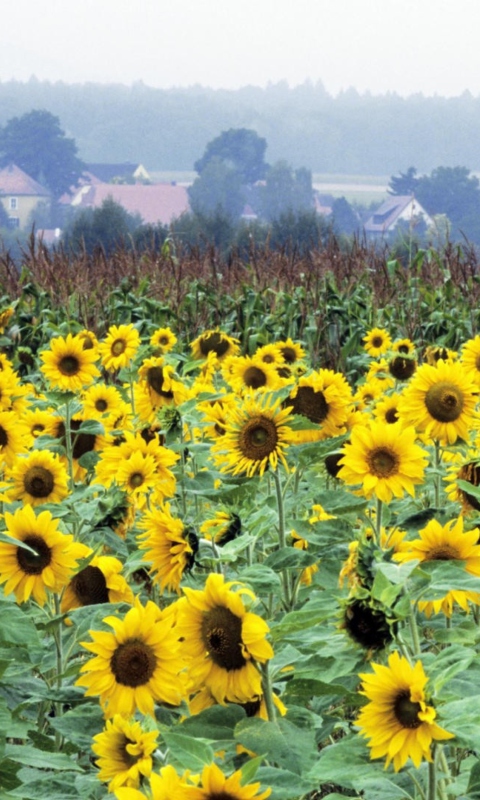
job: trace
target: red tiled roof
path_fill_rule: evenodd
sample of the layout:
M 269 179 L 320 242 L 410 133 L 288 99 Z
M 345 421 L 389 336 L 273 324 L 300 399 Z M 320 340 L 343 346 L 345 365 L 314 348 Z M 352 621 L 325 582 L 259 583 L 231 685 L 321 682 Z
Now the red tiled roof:
M 182 186 L 164 183 L 148 185 L 99 184 L 81 187 L 71 202 L 74 207 L 86 207 L 99 208 L 106 199 L 111 198 L 130 213 L 140 215 L 145 223 L 161 223 L 167 225 L 183 213 L 190 210 L 187 189 Z
M 16 195 L 39 196 L 48 197 L 51 195 L 50 191 L 32 178 L 14 164 L 11 164 L 0 171 L 0 195 Z

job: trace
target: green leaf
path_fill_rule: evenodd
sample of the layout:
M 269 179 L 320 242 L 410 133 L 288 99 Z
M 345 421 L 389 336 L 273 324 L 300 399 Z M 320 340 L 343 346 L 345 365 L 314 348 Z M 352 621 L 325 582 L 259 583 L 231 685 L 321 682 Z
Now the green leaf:
M 298 798 L 310 792 L 317 787 L 316 782 L 310 781 L 297 773 L 286 769 L 278 769 L 270 766 L 268 767 L 260 767 L 256 775 L 257 780 L 261 781 L 263 787 L 269 787 L 273 790 L 268 800 L 298 800 Z
M 236 725 L 235 732 L 235 738 L 247 749 L 258 755 L 265 755 L 268 760 L 299 774 L 303 774 L 304 770 L 317 758 L 317 749 L 313 731 L 299 728 L 288 721 L 284 718 L 280 718 L 274 723 L 257 718 L 247 718 Z
M 275 593 L 280 587 L 280 576 L 270 568 L 264 564 L 254 564 L 242 570 L 242 581 L 252 586 L 258 594 L 267 594 L 271 592 Z
M 6 757 L 15 762 L 30 767 L 43 768 L 47 767 L 51 769 L 60 770 L 73 770 L 80 771 L 81 769 L 72 758 L 62 753 L 48 753 L 48 755 L 43 751 L 28 745 L 7 744 L 5 750 Z
M 88 752 L 91 746 L 92 740 L 92 736 L 102 731 L 104 724 L 104 717 L 101 708 L 98 704 L 88 703 L 83 703 L 59 716 L 51 718 L 50 725 L 70 742 L 79 748 Z
M 283 547 L 268 556 L 263 564 L 271 569 L 280 571 L 286 569 L 303 569 L 318 562 L 318 556 L 300 549 L 292 547 Z
M 212 747 L 208 744 L 200 739 L 183 734 L 174 732 L 166 732 L 161 735 L 170 751 L 170 756 L 173 761 L 183 768 L 198 771 L 202 770 L 205 765 L 210 764 L 214 758 L 214 753 Z
M 40 642 L 35 625 L 27 613 L 14 603 L 5 598 L 0 598 L 0 613 L 1 617 L 0 634 L 0 645 L 24 645 L 29 651 L 40 646 Z
M 87 419 L 82 421 L 77 431 L 75 431 L 75 435 L 79 433 L 86 434 L 95 435 L 100 435 L 100 436 L 105 434 L 105 429 L 103 424 L 97 420 L 91 419 Z
M 213 741 L 234 740 L 234 728 L 239 721 L 245 718 L 245 713 L 242 707 L 234 704 L 223 706 L 213 706 L 204 710 L 198 714 L 184 720 L 181 725 L 181 732 L 194 738 L 203 738 Z

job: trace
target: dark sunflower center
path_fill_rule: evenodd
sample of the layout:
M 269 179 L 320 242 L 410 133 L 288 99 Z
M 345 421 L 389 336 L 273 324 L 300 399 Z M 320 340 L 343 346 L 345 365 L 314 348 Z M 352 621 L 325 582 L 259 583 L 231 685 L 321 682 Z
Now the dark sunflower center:
M 459 554 L 457 550 L 453 547 L 447 544 L 443 544 L 430 550 L 427 555 L 426 560 L 443 560 L 447 561 L 452 560 L 459 560 Z
M 164 376 L 162 367 L 158 366 L 155 366 L 148 369 L 147 374 L 147 384 L 159 395 L 166 398 L 171 399 L 174 397 L 173 392 L 163 390 L 163 386 L 165 378 Z
M 223 427 L 218 423 L 217 422 L 214 426 L 215 433 L 216 432 L 219 436 L 223 436 L 225 433 L 225 428 Z
M 37 423 L 32 427 L 31 431 L 33 436 L 37 436 L 41 434 L 45 429 L 45 426 L 39 423 Z
M 382 336 L 376 335 L 371 340 L 371 345 L 375 348 L 379 348 L 384 344 L 384 340 Z
M 29 575 L 39 575 L 50 564 L 52 556 L 51 549 L 40 535 L 32 534 L 24 538 L 22 541 L 36 552 L 34 552 L 21 548 L 17 548 L 16 555 L 18 565 L 23 572 Z
M 126 341 L 123 339 L 117 339 L 112 343 L 111 350 L 112 355 L 117 357 L 121 355 L 125 352 L 126 348 Z
M 117 683 L 134 688 L 146 684 L 154 674 L 157 663 L 157 659 L 151 647 L 140 639 L 132 638 L 123 644 L 119 645 L 113 654 L 110 661 L 110 666 Z
M 8 443 L 8 435 L 4 428 L 0 425 L 0 447 L 6 446 Z
M 129 486 L 133 489 L 140 487 L 145 481 L 145 476 L 140 472 L 136 472 L 131 474 L 129 481 Z
M 217 792 L 210 793 L 205 796 L 206 800 L 238 800 L 238 794 L 233 796 L 230 792 L 221 791 Z
M 88 336 L 84 336 L 82 342 L 82 349 L 85 350 L 93 349 L 94 345 L 92 339 Z
M 389 408 L 385 414 L 385 419 L 388 424 L 393 424 L 398 421 L 399 418 L 398 413 L 396 408 Z
M 58 368 L 61 373 L 66 376 L 74 376 L 79 372 L 80 368 L 80 362 L 75 356 L 71 355 L 67 355 L 60 359 L 58 364 Z
M 71 420 L 71 429 L 73 437 L 73 446 L 72 450 L 73 458 L 77 460 L 86 453 L 94 450 L 96 442 L 96 435 L 81 432 L 77 433 L 81 425 L 81 420 Z M 65 442 L 66 431 L 64 422 L 62 420 L 57 424 L 55 433 L 56 437 L 61 440 L 63 445 Z
M 102 413 L 107 410 L 108 406 L 108 404 L 106 400 L 102 398 L 100 398 L 96 400 L 95 405 L 96 410 Z
M 459 418 L 462 412 L 464 405 L 464 395 L 460 388 L 455 384 L 445 381 L 441 381 L 432 386 L 427 392 L 425 398 L 425 404 L 431 416 L 436 420 L 440 422 L 452 422 Z
M 386 447 L 378 447 L 370 452 L 367 457 L 367 462 L 371 473 L 380 478 L 387 478 L 398 472 L 399 461 L 397 456 L 393 451 Z
M 105 603 L 109 602 L 109 596 L 105 577 L 102 571 L 97 566 L 88 565 L 73 577 L 70 583 L 70 587 L 74 593 L 77 600 L 83 606 Z
M 269 364 L 274 363 L 274 357 L 270 354 L 266 353 L 262 358 L 262 361 L 265 363 Z
M 136 743 L 124 735 L 123 734 L 122 741 L 118 745 L 118 752 L 124 765 L 126 769 L 130 769 L 132 767 L 137 763 L 139 759 L 139 755 L 133 755 L 127 751 L 128 746 Z
M 199 347 L 202 355 L 207 356 L 209 352 L 215 352 L 217 356 L 223 356 L 228 352 L 230 345 L 228 339 L 222 337 L 222 336 L 218 331 L 210 334 L 202 336 L 199 341 Z
M 403 344 L 398 347 L 398 352 L 405 354 L 408 354 L 409 352 L 409 346 L 405 344 Z
M 304 416 L 316 424 L 322 423 L 328 415 L 329 406 L 322 391 L 315 391 L 312 387 L 306 386 L 299 387 L 295 398 L 289 402 L 293 407 L 293 412 Z
M 243 376 L 243 381 L 245 385 L 250 388 L 257 389 L 262 387 L 266 385 L 267 381 L 267 377 L 265 373 L 261 368 L 254 366 L 249 366 L 246 370 Z
M 398 356 L 389 363 L 389 372 L 396 380 L 408 380 L 414 373 L 416 369 L 416 363 L 413 359 L 403 358 L 402 356 Z
M 169 339 L 165 334 L 158 339 L 160 345 L 165 346 L 169 344 Z
M 297 354 L 294 348 L 290 347 L 291 346 L 281 347 L 281 352 L 283 356 L 286 363 L 289 364 L 293 364 L 297 359 Z
M 259 711 L 261 706 L 261 699 L 257 697 L 257 699 L 240 705 L 245 711 L 247 717 L 252 717 L 256 715 Z
M 36 466 L 28 468 L 23 478 L 23 484 L 26 491 L 34 497 L 48 497 L 52 492 L 55 485 L 55 480 L 50 470 L 45 467 Z
M 244 456 L 252 460 L 261 460 L 267 457 L 274 452 L 278 442 L 278 433 L 275 423 L 270 419 L 262 416 L 258 416 L 249 420 L 244 426 L 239 435 L 239 447 Z
M 204 613 L 201 628 L 201 636 L 204 644 L 210 656 L 216 665 L 228 671 L 241 669 L 246 663 L 241 647 L 242 635 L 242 620 L 227 608 L 222 606 L 218 606 Z
M 392 640 L 392 636 L 391 631 L 385 616 L 381 611 L 370 608 L 367 603 L 360 600 L 355 600 L 346 607 L 344 619 L 344 626 L 354 641 L 364 647 L 372 649 L 381 649 Z
M 325 457 L 324 463 L 328 474 L 333 477 L 336 478 L 342 466 L 339 463 L 343 456 L 343 453 L 334 453 Z
M 480 466 L 476 463 L 470 463 L 463 466 L 458 473 L 458 478 L 469 482 L 472 486 L 476 486 L 480 485 Z M 476 510 L 480 510 L 480 500 L 467 492 L 462 492 L 462 494 L 471 507 Z
M 403 691 L 396 697 L 393 709 L 395 716 L 400 724 L 405 728 L 409 728 L 413 729 L 419 727 L 422 723 L 418 716 L 419 712 L 421 711 L 421 707 L 419 703 L 411 702 L 409 691 Z

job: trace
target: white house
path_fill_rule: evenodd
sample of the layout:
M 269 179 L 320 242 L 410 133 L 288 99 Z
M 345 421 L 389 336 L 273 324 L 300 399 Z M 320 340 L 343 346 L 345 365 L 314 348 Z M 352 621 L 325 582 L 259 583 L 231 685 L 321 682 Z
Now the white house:
M 370 217 L 364 225 L 365 232 L 370 235 L 381 236 L 390 233 L 395 230 L 399 222 L 403 221 L 414 228 L 416 223 L 422 220 L 428 228 L 433 225 L 433 219 L 425 210 L 412 194 L 407 196 L 392 196 L 385 200 L 381 205 Z

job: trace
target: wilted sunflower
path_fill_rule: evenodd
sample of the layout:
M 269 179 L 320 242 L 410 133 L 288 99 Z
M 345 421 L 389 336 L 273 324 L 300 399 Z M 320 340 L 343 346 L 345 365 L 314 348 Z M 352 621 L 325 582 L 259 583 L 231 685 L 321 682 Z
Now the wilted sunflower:
M 220 470 L 233 474 L 245 473 L 249 478 L 257 473 L 261 476 L 267 468 L 276 469 L 279 461 L 288 469 L 284 451 L 287 446 L 293 442 L 292 430 L 287 424 L 292 420 L 290 407 L 280 409 L 280 401 L 271 399 L 265 394 L 260 400 L 247 399 L 238 407 L 231 410 L 229 419 L 226 423 L 224 435 L 211 447 Z
M 123 565 L 116 557 L 93 555 L 88 564 L 74 575 L 64 590 L 61 603 L 61 612 L 65 613 L 77 608 L 85 606 L 111 602 L 133 604 L 134 600 L 134 595 L 125 578 L 121 574 Z M 87 558 L 91 551 L 87 546 L 83 558 Z
M 127 325 L 113 325 L 109 327 L 106 339 L 98 344 L 98 351 L 102 365 L 109 371 L 115 371 L 128 366 L 134 357 L 140 345 L 140 336 L 138 330 L 131 324 Z
M 66 338 L 60 337 L 55 338 L 50 341 L 50 349 L 43 351 L 40 355 L 42 362 L 41 370 L 52 387 L 62 390 L 75 392 L 79 391 L 91 383 L 100 374 L 94 362 L 98 359 L 95 350 L 84 350 L 82 339 L 69 333 Z
M 344 456 L 340 462 L 341 466 L 338 477 L 350 485 L 361 484 L 364 495 L 369 499 L 373 494 L 381 501 L 389 503 L 393 496 L 402 497 L 406 491 L 414 496 L 414 486 L 422 482 L 427 462 L 426 455 L 420 446 L 415 443 L 416 432 L 412 427 L 405 428 L 399 423 L 388 425 L 373 421 L 370 426 L 357 426 L 352 430 L 350 442 L 344 445 Z
M 385 353 L 390 349 L 392 342 L 390 334 L 384 329 L 376 327 L 367 332 L 367 333 L 363 338 L 364 348 L 368 355 L 375 358 Z
M 399 402 L 399 411 L 405 420 L 427 435 L 442 443 L 452 444 L 459 438 L 468 441 L 470 430 L 478 424 L 478 415 L 475 409 L 478 398 L 478 389 L 471 376 L 460 363 L 450 363 L 440 360 L 435 367 L 425 363 L 420 367 L 405 390 Z
M 213 518 L 204 521 L 200 527 L 200 532 L 205 538 L 210 539 L 218 546 L 222 546 L 233 540 L 241 534 L 242 528 L 240 517 L 235 513 L 231 511 L 226 511 L 218 510 Z
M 113 633 L 101 631 L 89 631 L 94 642 L 81 642 L 82 646 L 96 656 L 81 666 L 81 676 L 75 684 L 86 688 L 86 696 L 98 696 L 106 717 L 117 715 L 132 716 L 137 708 L 142 714 L 154 716 L 154 701 L 177 705 L 181 702 L 183 688 L 180 673 L 184 666 L 178 652 L 179 645 L 177 628 L 173 628 L 174 615 L 159 609 L 157 605 L 149 600 L 144 608 L 137 599 L 134 605 L 122 619 L 110 615 L 103 621 L 113 629 Z
M 208 357 L 209 353 L 213 352 L 220 362 L 228 356 L 235 355 L 239 352 L 239 343 L 238 339 L 231 337 L 219 329 L 208 330 L 198 336 L 190 345 L 194 359 L 204 359 Z
M 478 543 L 480 536 L 480 532 L 478 528 L 468 531 L 463 531 L 463 518 L 459 516 L 458 520 L 452 520 L 443 525 L 435 519 L 430 520 L 425 527 L 419 533 L 419 538 L 412 541 L 404 541 L 394 555 L 394 561 L 405 562 L 415 559 L 421 562 L 428 561 L 440 561 L 453 560 L 465 562 L 465 571 L 469 574 L 480 577 L 480 547 Z M 435 600 L 420 600 L 417 607 L 429 617 L 440 612 L 444 613 L 448 618 L 452 615 L 454 603 L 458 604 L 464 611 L 468 611 L 468 601 L 480 606 L 480 593 L 451 589 L 445 596 Z
M 383 649 L 393 641 L 391 622 L 387 617 L 385 611 L 367 598 L 349 597 L 342 605 L 343 618 L 340 627 L 344 629 L 353 641 L 369 651 Z
M 152 754 L 158 746 L 158 730 L 144 731 L 139 721 L 126 719 L 122 714 L 117 714 L 112 719 L 106 720 L 105 730 L 93 737 L 92 749 L 97 757 L 95 763 L 100 768 L 97 776 L 99 780 L 108 784 L 108 789 L 110 793 L 123 786 L 135 788 L 139 786 L 142 777 L 149 777 L 152 770 Z
M 362 708 L 357 720 L 361 735 L 369 739 L 368 745 L 373 759 L 386 757 L 386 768 L 393 761 L 395 772 L 399 771 L 410 757 L 418 769 L 422 760 L 432 761 L 431 746 L 432 742 L 450 739 L 454 736 L 442 728 L 434 721 L 436 717 L 435 709 L 426 703 L 425 689 L 428 679 L 420 660 L 413 666 L 395 651 L 388 657 L 388 666 L 372 663 L 374 674 L 360 674 L 363 684 L 361 693 L 367 697 L 370 702 Z
M 72 536 L 64 534 L 58 530 L 59 521 L 52 518 L 51 512 L 43 511 L 37 517 L 31 505 L 27 504 L 13 514 L 5 512 L 6 533 L 20 544 L 0 542 L 0 584 L 5 584 L 4 593 L 14 593 L 18 603 L 26 602 L 32 595 L 39 605 L 44 605 L 47 599 L 46 589 L 59 593 L 68 582 L 78 560 L 83 557 L 84 546 L 74 542 Z
M 65 466 L 58 456 L 47 450 L 33 450 L 26 456 L 21 455 L 16 458 L 12 466 L 7 472 L 5 476 L 8 486 L 6 493 L 9 502 L 20 500 L 35 506 L 45 503 L 59 503 L 69 494 L 68 483 L 68 474 Z
M 171 351 L 177 342 L 177 338 L 169 327 L 164 327 L 156 330 L 151 336 L 150 341 L 151 346 L 162 353 L 166 353 Z
M 225 583 L 223 575 L 211 573 L 208 577 L 203 591 L 184 587 L 185 597 L 178 601 L 178 616 L 176 630 L 185 656 L 189 661 L 189 676 L 192 692 L 204 686 L 208 687 L 218 703 L 233 702 L 247 702 L 261 694 L 261 676 L 254 662 L 263 663 L 273 657 L 273 651 L 265 637 L 269 629 L 265 621 L 257 615 L 246 610 L 241 594 L 254 598 L 251 591 L 241 586 L 234 592 L 232 587 L 239 584 L 232 582 Z
M 171 514 L 169 502 L 159 506 L 152 511 L 146 511 L 139 523 L 138 527 L 145 532 L 137 537 L 140 549 L 146 551 L 143 555 L 143 560 L 151 563 L 150 572 L 155 573 L 154 581 L 159 583 L 161 592 L 166 590 L 180 592 L 180 583 L 185 571 L 191 564 L 194 552 L 190 543 L 187 531 L 182 521 Z
M 292 408 L 292 412 L 310 420 L 319 429 L 295 431 L 296 440 L 309 441 L 313 438 L 324 438 L 337 436 L 344 431 L 347 420 L 352 407 L 352 393 L 349 385 L 343 375 L 327 369 L 321 369 L 300 378 L 298 383 L 289 395 L 287 402 Z

